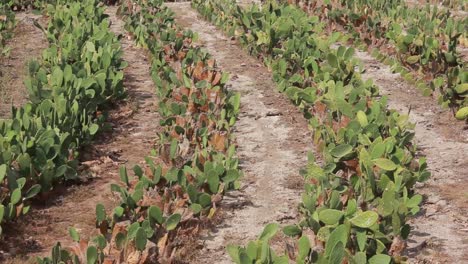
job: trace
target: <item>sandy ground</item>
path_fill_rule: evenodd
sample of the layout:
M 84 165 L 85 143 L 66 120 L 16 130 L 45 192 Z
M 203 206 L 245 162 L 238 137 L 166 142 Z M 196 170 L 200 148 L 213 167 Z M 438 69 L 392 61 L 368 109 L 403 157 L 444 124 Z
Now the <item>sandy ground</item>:
M 241 93 L 241 113 L 235 130 L 242 169 L 245 175 L 242 190 L 228 194 L 221 206 L 225 214 L 220 224 L 201 237 L 200 242 L 204 247 L 189 263 L 232 263 L 224 247 L 229 244 L 245 245 L 248 240 L 256 239 L 267 223 L 276 222 L 284 224 L 297 220 L 297 208 L 302 187 L 302 179 L 299 175 L 299 169 L 306 165 L 307 151 L 312 150 L 312 142 L 306 122 L 301 113 L 289 101 L 286 97 L 277 92 L 270 72 L 258 61 L 250 56 L 230 39 L 212 25 L 197 17 L 196 11 L 190 8 L 190 3 L 172 3 L 167 5 L 176 13 L 177 23 L 198 33 L 201 44 L 211 53 L 223 70 L 231 73 L 230 89 Z
M 467 2 L 465 0 L 456 0 L 451 2 L 456 2 L 458 1 L 458 8 L 455 3 L 454 5 L 453 3 L 453 8 L 448 7 L 441 4 L 442 1 L 438 0 L 437 1 L 431 0 L 433 1 L 429 1 L 432 9 L 436 4 L 439 10 L 443 10 L 450 9 L 452 15 L 456 17 L 456 18 L 463 19 L 468 15 L 467 11 L 462 10 L 462 3 L 464 4 L 463 5 L 467 6 Z M 413 8 L 418 7 L 425 7 L 428 1 L 426 0 L 406 0 L 406 2 L 408 6 Z
M 10 54 L 6 57 L 0 57 L 0 118 L 11 118 L 11 106 L 19 107 L 26 103 L 28 98 L 27 90 L 23 82 L 26 77 L 28 72 L 27 63 L 32 60 L 39 57 L 44 49 L 48 46 L 47 40 L 42 31 L 33 24 L 34 20 L 38 21 L 41 25 L 45 26 L 47 22 L 45 18 L 39 15 L 35 15 L 29 12 L 20 12 L 15 15 L 17 24 L 13 32 L 13 38 L 8 41 L 6 45 L 10 48 Z

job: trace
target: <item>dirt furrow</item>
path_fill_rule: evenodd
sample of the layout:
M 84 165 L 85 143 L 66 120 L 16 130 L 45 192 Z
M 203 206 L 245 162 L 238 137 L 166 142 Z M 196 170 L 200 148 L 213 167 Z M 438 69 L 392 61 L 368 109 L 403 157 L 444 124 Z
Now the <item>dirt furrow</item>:
M 102 133 L 93 145 L 83 149 L 81 181 L 71 186 L 63 186 L 59 193 L 49 198 L 44 199 L 44 203 L 34 206 L 34 210 L 18 223 L 5 229 L 6 236 L 0 249 L 4 251 L 4 257 L 12 256 L 7 263 L 25 263 L 30 256 L 48 254 L 52 246 L 58 241 L 62 241 L 62 245 L 68 245 L 71 240 L 68 235 L 68 229 L 73 225 L 85 238 L 96 232 L 95 223 L 95 206 L 99 203 L 104 204 L 107 210 L 112 210 L 114 205 L 119 198 L 114 196 L 110 191 L 110 184 L 119 182 L 119 166 L 124 164 L 130 169 L 136 164 L 144 161 L 144 156 L 150 153 L 155 141 L 157 134 L 160 129 L 155 90 L 150 73 L 150 63 L 143 49 L 135 47 L 134 41 L 126 37 L 124 27 L 124 22 L 116 16 L 116 7 L 108 7 L 106 13 L 108 13 L 112 22 L 111 29 L 116 35 L 123 34 L 121 39 L 123 50 L 123 58 L 129 65 L 125 71 L 124 84 L 128 92 L 128 99 L 124 102 L 120 102 L 116 108 L 110 111 L 109 121 L 110 131 Z
M 363 79 L 372 79 L 376 85 L 380 87 L 382 95 L 388 95 L 390 107 L 398 110 L 403 113 L 409 112 L 410 120 L 416 124 L 415 131 L 415 141 L 422 154 L 426 156 L 429 168 L 432 174 L 431 178 L 426 182 L 418 186 L 417 191 L 425 196 L 421 212 L 418 217 L 414 218 L 411 224 L 413 228 L 409 242 L 408 254 L 413 263 L 467 263 L 468 259 L 468 160 L 465 156 L 468 152 L 468 138 L 467 127 L 463 122 L 457 121 L 449 110 L 444 110 L 436 103 L 437 98 L 423 97 L 416 87 L 410 85 L 397 74 L 393 74 L 389 67 L 377 61 L 366 52 L 357 52 L 356 57 L 362 61 L 366 71 L 363 75 Z
M 42 51 L 47 47 L 47 40 L 45 35 L 39 28 L 34 25 L 35 21 L 45 27 L 47 19 L 40 15 L 35 15 L 30 12 L 20 12 L 15 15 L 17 24 L 13 32 L 13 38 L 8 41 L 6 45 L 11 50 L 7 56 L 0 55 L 0 118 L 10 118 L 11 112 L 11 106 L 19 107 L 26 103 L 28 99 L 27 94 L 27 90 L 23 82 L 28 73 L 27 68 L 27 62 L 40 56 Z
M 244 173 L 243 186 L 240 191 L 228 193 L 221 204 L 223 218 L 220 224 L 201 237 L 202 251 L 196 253 L 189 263 L 232 263 L 224 248 L 229 244 L 243 244 L 259 235 L 265 224 L 273 222 L 286 223 L 297 218 L 297 206 L 299 202 L 303 179 L 299 175 L 299 169 L 306 164 L 307 151 L 312 149 L 307 123 L 300 112 L 282 95 L 277 92 L 270 72 L 257 60 L 253 58 L 238 46 L 236 42 L 226 37 L 214 26 L 197 17 L 197 12 L 190 8 L 190 3 L 172 3 L 167 5 L 176 13 L 176 23 L 198 33 L 201 45 L 211 53 L 223 70 L 230 73 L 231 79 L 228 85 L 234 91 L 241 93 L 241 113 L 235 131 L 242 169 Z

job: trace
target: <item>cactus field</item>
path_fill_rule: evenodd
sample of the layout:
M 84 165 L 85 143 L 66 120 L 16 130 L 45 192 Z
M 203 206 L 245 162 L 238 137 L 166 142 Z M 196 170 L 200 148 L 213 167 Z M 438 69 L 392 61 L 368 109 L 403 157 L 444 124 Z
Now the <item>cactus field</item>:
M 0 263 L 77 264 L 215 263 L 256 264 L 316 263 L 326 264 L 468 263 L 468 2 L 464 0 L 259 0 L 202 0 L 180 1 L 148 0 L 6 0 L 0 3 Z

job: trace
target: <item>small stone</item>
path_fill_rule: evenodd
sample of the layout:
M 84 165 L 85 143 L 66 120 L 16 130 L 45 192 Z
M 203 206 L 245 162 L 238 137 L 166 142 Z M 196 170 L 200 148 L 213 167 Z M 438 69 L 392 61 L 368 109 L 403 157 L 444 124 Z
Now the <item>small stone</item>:
M 435 204 L 441 207 L 445 207 L 449 204 L 444 200 L 440 200 Z
M 426 212 L 426 216 L 429 217 L 435 215 L 437 213 L 437 209 L 433 207 L 431 207 L 427 209 Z

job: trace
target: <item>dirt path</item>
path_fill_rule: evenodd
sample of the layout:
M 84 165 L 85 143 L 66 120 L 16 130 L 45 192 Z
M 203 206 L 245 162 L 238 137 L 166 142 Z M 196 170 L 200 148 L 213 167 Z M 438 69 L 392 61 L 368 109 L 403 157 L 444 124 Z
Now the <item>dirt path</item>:
M 0 57 L 0 118 L 9 118 L 11 114 L 11 105 L 18 107 L 26 103 L 27 99 L 27 90 L 23 82 L 28 73 L 27 68 L 27 63 L 31 60 L 40 56 L 42 51 L 48 46 L 47 40 L 42 31 L 33 24 L 34 20 L 38 21 L 41 25 L 46 25 L 46 18 L 39 15 L 35 15 L 29 12 L 20 12 L 15 15 L 17 23 L 13 33 L 13 38 L 8 41 L 6 46 L 10 48 L 10 54 L 6 57 Z
M 95 207 L 98 202 L 104 204 L 108 210 L 112 210 L 117 198 L 111 194 L 109 184 L 119 182 L 118 170 L 120 165 L 124 164 L 130 169 L 136 164 L 144 160 L 144 155 L 149 154 L 159 129 L 159 117 L 154 87 L 150 74 L 150 64 L 143 50 L 135 47 L 133 41 L 124 36 L 121 40 L 124 53 L 124 59 L 130 64 L 126 70 L 124 83 L 129 95 L 128 101 L 124 102 L 116 109 L 111 111 L 109 120 L 113 132 L 105 133 L 94 144 L 84 151 L 83 165 L 88 168 L 83 170 L 82 176 L 83 180 L 80 184 L 64 188 L 59 196 L 54 199 L 47 199 L 45 204 L 36 206 L 33 211 L 18 224 L 4 231 L 7 235 L 0 248 L 4 252 L 4 256 L 18 256 L 14 259 L 9 259 L 8 263 L 25 263 L 25 259 L 21 255 L 31 256 L 48 254 L 52 246 L 59 240 L 66 245 L 70 242 L 67 229 L 73 225 L 85 238 L 95 232 Z M 112 23 L 111 30 L 117 34 L 125 32 L 122 21 L 116 17 L 116 7 L 108 7 L 107 12 L 110 16 Z
M 241 167 L 244 173 L 243 187 L 241 191 L 228 193 L 221 205 L 224 215 L 222 222 L 214 229 L 201 237 L 202 251 L 196 253 L 190 263 L 232 263 L 225 250 L 227 244 L 245 244 L 248 240 L 256 238 L 261 232 L 265 224 L 272 222 L 287 223 L 298 218 L 296 208 L 299 202 L 303 179 L 299 176 L 299 169 L 306 164 L 306 152 L 312 149 L 307 123 L 298 110 L 282 95 L 277 92 L 270 72 L 258 61 L 250 56 L 233 41 L 226 37 L 214 26 L 197 17 L 197 12 L 190 8 L 190 3 L 173 3 L 168 5 L 176 14 L 177 23 L 198 33 L 201 43 L 214 57 L 221 68 L 231 74 L 229 86 L 233 90 L 241 93 L 242 110 L 235 131 L 241 163 Z
M 409 241 L 408 255 L 416 263 L 468 263 L 468 160 L 466 156 L 468 152 L 468 135 L 466 125 L 462 122 L 455 120 L 450 111 L 441 109 L 435 98 L 423 97 L 417 89 L 406 82 L 397 74 L 392 74 L 390 68 L 377 61 L 366 52 L 357 52 L 357 58 L 362 60 L 367 71 L 363 76 L 364 79 L 372 79 L 381 89 L 382 94 L 388 95 L 390 107 L 406 114 L 411 108 L 410 119 L 416 124 L 415 133 L 415 140 L 423 155 L 427 156 L 427 161 L 432 174 L 431 179 L 417 187 L 417 191 L 425 196 L 425 201 L 420 215 L 413 220 L 411 224 L 414 229 Z
M 439 10 L 444 10 L 449 9 L 451 12 L 452 16 L 461 19 L 465 18 L 468 14 L 468 12 L 462 10 L 462 3 L 458 3 L 460 4 L 459 8 L 451 8 L 447 6 L 442 5 L 441 1 L 430 1 L 431 8 L 435 7 L 436 5 Z M 423 8 L 427 5 L 427 0 L 406 0 L 407 5 L 412 8 Z M 459 0 L 460 2 L 464 0 Z M 466 7 L 466 5 L 468 4 L 464 3 Z

